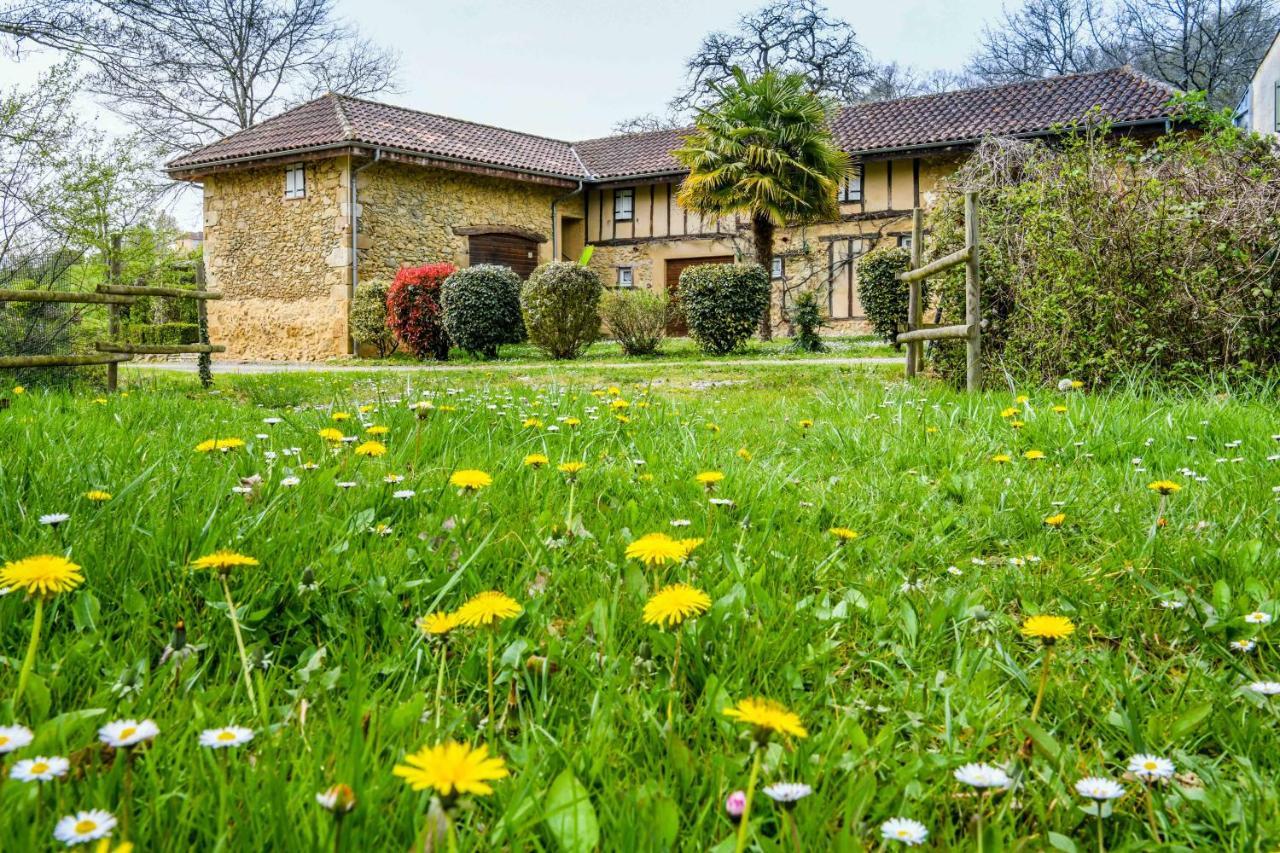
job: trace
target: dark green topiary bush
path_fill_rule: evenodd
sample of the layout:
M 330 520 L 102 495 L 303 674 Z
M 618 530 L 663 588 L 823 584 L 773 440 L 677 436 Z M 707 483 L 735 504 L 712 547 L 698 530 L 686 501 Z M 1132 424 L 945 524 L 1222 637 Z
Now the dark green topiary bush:
M 538 266 L 523 285 L 520 296 L 523 319 L 529 341 L 555 359 L 574 359 L 598 337 L 601 323 L 599 303 L 603 288 L 598 273 L 575 262 L 552 262 Z
M 496 358 L 499 345 L 525 341 L 525 331 L 520 308 L 521 279 L 510 268 L 493 265 L 479 265 L 456 271 L 446 279 L 440 289 L 445 329 L 455 345 L 475 355 L 485 358 Z
M 875 334 L 889 343 L 895 343 L 895 338 L 898 333 L 905 330 L 908 322 L 908 286 L 896 278 L 897 274 L 908 270 L 910 261 L 910 250 L 903 248 L 888 247 L 875 249 L 859 258 L 857 272 L 859 299 Z M 928 302 L 928 280 L 922 283 L 922 300 Z
M 798 295 L 791 313 L 791 318 L 796 330 L 793 345 L 794 350 L 801 352 L 821 352 L 826 349 L 821 340 L 819 330 L 824 324 L 823 311 L 813 291 L 804 291 Z
M 726 354 L 740 348 L 756 329 L 769 300 L 771 283 L 767 272 L 759 264 L 710 264 L 689 267 L 680 275 L 679 292 L 690 335 L 704 352 L 715 355 Z

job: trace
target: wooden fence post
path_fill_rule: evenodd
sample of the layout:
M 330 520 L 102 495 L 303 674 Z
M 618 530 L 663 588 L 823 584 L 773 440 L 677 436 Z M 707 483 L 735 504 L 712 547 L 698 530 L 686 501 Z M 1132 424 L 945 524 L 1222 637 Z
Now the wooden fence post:
M 978 220 L 977 193 L 972 191 L 965 194 L 965 225 L 966 245 L 969 255 L 966 265 L 966 307 L 965 322 L 969 329 L 967 348 L 966 379 L 967 391 L 974 392 L 980 390 L 982 379 L 981 354 L 980 264 L 980 237 Z
M 908 283 L 908 316 L 907 327 L 908 331 L 918 330 L 922 322 L 922 285 L 920 280 L 913 280 Z M 922 256 L 923 230 L 923 211 L 919 208 L 914 208 L 912 216 L 912 241 L 910 251 L 910 266 L 912 270 L 919 268 Z M 915 341 L 907 343 L 906 366 L 906 377 L 911 378 L 922 368 L 923 344 Z
M 120 284 L 121 274 L 121 248 L 122 242 L 121 235 L 116 234 L 111 236 L 108 275 L 108 284 L 115 285 Z M 120 332 L 120 306 L 114 303 L 108 306 L 109 315 L 108 336 L 112 341 L 116 341 Z M 112 362 L 107 365 L 107 391 L 116 392 L 118 385 L 118 363 Z

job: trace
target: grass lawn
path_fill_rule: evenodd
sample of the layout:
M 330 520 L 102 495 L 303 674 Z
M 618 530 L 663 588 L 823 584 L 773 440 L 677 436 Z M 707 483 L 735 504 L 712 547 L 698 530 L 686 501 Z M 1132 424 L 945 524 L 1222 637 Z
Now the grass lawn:
M 779 337 L 767 343 L 753 338 L 738 352 L 731 355 L 730 359 L 799 359 L 900 357 L 902 353 L 874 336 L 824 336 L 825 351 L 818 353 L 795 352 L 790 338 Z M 608 340 L 592 344 L 578 361 L 585 364 L 631 362 L 636 363 L 714 359 L 700 351 L 692 339 L 683 337 L 664 340 L 658 353 L 648 356 L 626 356 L 617 343 Z M 451 350 L 449 363 L 466 364 L 546 363 L 548 359 L 542 351 L 529 344 L 502 346 L 497 362 L 484 362 L 457 348 Z M 406 353 L 399 352 L 386 359 L 340 359 L 334 363 L 387 364 L 416 364 L 421 362 Z
M 831 366 L 602 369 L 588 364 L 530 376 L 488 373 L 225 376 L 206 394 L 188 377 L 125 370 L 127 396 L 26 392 L 0 411 L 0 562 L 63 553 L 83 569 L 83 585 L 48 597 L 24 695 L 15 699 L 38 607 L 20 588 L 0 597 L 0 726 L 28 725 L 35 742 L 7 752 L 21 731 L 0 728 L 4 774 L 41 755 L 68 758 L 67 775 L 49 783 L 6 779 L 0 789 L 0 850 L 54 850 L 54 824 L 77 810 L 106 809 L 138 850 L 407 850 L 426 830 L 433 799 L 392 772 L 412 752 L 450 739 L 488 747 L 510 774 L 452 805 L 459 850 L 733 850 L 735 829 L 723 803 L 757 773 L 745 839 L 749 850 L 874 850 L 888 818 L 919 820 L 933 849 L 1033 850 L 1272 849 L 1280 842 L 1280 701 L 1249 685 L 1280 680 L 1274 617 L 1280 613 L 1280 412 L 1274 389 L 1183 398 L 1038 390 L 965 397 L 935 383 L 901 384 L 894 369 L 849 370 Z M 493 589 L 516 601 L 518 614 L 430 636 L 417 623 Z M 705 592 L 680 627 L 645 624 L 646 601 L 673 582 Z M 724 713 L 749 696 L 777 700 L 798 717 L 770 716 L 786 733 L 764 734 Z M 150 718 L 160 734 L 129 751 L 100 745 L 98 729 L 115 720 Z M 1096 818 L 1073 786 L 1084 776 L 1105 776 L 1124 787 Z M 1065 616 L 1075 628 L 1051 648 L 1020 631 L 1029 615 Z M 954 774 L 973 761 L 1000 767 L 1010 787 L 976 790 Z M 1140 752 L 1171 760 L 1173 777 L 1148 785 L 1125 770 Z M 339 824 L 315 797 L 335 782 L 351 786 L 358 804 Z M 200 745 L 201 732 L 233 724 L 253 731 L 252 741 L 219 750 Z M 192 564 L 224 548 L 259 562 L 221 575 Z M 760 790 L 777 782 L 802 782 L 813 791 L 788 811 Z M 449 484 L 459 469 L 484 470 L 493 483 L 470 493 Z M 654 566 L 626 554 L 638 537 L 658 533 L 699 545 L 647 540 Z M 201 454 L 200 443 L 233 437 L 244 446 Z M 1168 479 L 1181 488 L 1163 500 L 1148 484 Z M 356 455 L 370 439 L 385 445 L 384 456 Z M 724 474 L 710 489 L 694 479 L 708 470 Z M 358 440 L 327 443 L 325 428 Z

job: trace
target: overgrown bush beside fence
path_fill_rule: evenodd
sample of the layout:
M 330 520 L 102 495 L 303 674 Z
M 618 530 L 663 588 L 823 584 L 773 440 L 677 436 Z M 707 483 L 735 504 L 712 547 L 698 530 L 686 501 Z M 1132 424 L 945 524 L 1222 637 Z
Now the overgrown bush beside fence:
M 705 353 L 715 355 L 727 354 L 741 347 L 757 328 L 770 296 L 770 277 L 759 264 L 710 264 L 689 267 L 680 274 L 679 292 L 691 336 Z
M 1268 141 L 1241 133 L 1221 115 L 1207 116 L 1192 103 L 1186 113 L 1204 132 L 1171 134 L 1153 142 L 1112 138 L 1105 126 L 1087 129 L 1051 147 L 1039 142 L 1001 140 L 985 142 L 948 185 L 979 190 L 982 240 L 982 307 L 988 327 L 982 336 L 987 375 L 1048 380 L 1067 375 L 1097 385 L 1136 371 L 1175 381 L 1218 372 L 1249 374 L 1280 366 L 1280 160 Z M 931 213 L 929 255 L 936 258 L 963 246 L 961 192 L 951 188 Z M 963 276 L 960 272 L 940 278 L 943 323 L 963 322 Z M 963 348 L 948 343 L 933 348 L 933 361 L 940 374 L 958 381 L 964 377 Z
M 857 263 L 858 299 L 875 334 L 887 342 L 896 344 L 895 339 L 898 332 L 906 330 L 908 319 L 909 288 L 907 284 L 897 279 L 896 275 L 907 270 L 910 263 L 910 250 L 897 247 L 876 248 L 862 256 Z M 922 300 L 927 303 L 928 279 L 921 283 Z

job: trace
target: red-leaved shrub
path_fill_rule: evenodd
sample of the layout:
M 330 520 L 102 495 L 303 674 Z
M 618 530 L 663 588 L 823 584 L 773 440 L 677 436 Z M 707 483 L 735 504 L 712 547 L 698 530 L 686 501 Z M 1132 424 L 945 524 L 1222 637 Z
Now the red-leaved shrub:
M 440 287 L 444 280 L 456 271 L 456 267 L 445 262 L 414 267 L 406 267 L 399 270 L 387 295 L 387 324 L 406 349 L 421 359 L 429 357 L 439 360 L 447 360 L 450 346 L 450 341 L 442 321 L 440 299 Z

